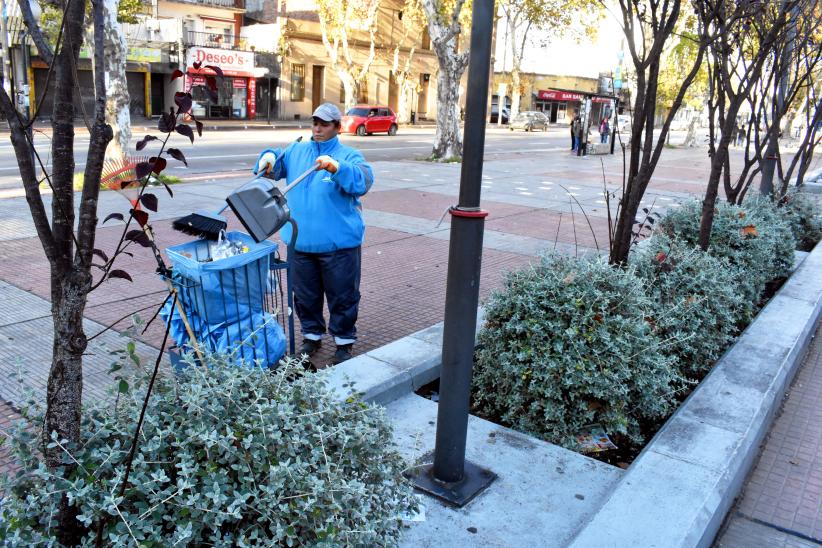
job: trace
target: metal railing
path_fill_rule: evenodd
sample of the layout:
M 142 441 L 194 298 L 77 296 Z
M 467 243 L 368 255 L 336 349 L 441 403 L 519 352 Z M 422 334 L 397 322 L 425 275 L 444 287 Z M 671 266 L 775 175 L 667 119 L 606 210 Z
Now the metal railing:
M 245 10 L 245 0 L 171 0 L 178 3 L 203 5 L 217 7 L 240 9 Z
M 223 49 L 245 51 L 250 51 L 246 38 L 237 39 L 236 35 L 230 35 L 208 32 L 186 31 L 186 45 Z

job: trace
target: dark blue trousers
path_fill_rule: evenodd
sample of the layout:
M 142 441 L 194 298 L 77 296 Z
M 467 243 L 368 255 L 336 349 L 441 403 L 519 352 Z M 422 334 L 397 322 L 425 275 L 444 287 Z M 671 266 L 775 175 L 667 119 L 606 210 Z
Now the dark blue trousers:
M 300 321 L 303 333 L 306 338 L 318 340 L 327 331 L 323 311 L 324 297 L 328 305 L 329 313 L 328 331 L 334 336 L 337 344 L 349 344 L 356 340 L 356 323 L 360 298 L 361 247 L 357 247 L 325 253 L 307 253 L 296 251 L 291 263 L 296 313 Z

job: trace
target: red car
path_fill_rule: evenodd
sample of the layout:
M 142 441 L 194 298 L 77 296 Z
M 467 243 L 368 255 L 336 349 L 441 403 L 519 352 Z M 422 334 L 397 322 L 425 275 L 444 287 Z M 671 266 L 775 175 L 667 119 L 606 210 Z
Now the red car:
M 355 134 L 359 136 L 369 135 L 379 132 L 386 132 L 391 136 L 396 135 L 398 127 L 395 113 L 389 108 L 384 106 L 362 105 L 357 105 L 349 110 L 342 118 L 341 123 L 341 132 Z

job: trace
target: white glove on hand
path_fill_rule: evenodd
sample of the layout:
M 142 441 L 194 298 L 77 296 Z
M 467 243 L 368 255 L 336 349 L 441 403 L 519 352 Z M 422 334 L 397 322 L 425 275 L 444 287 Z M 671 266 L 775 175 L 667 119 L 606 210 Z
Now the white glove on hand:
M 337 172 L 339 168 L 339 162 L 327 155 L 321 155 L 316 160 L 318 170 L 325 170 L 333 174 Z
M 255 169 L 255 174 L 263 173 L 268 174 L 271 169 L 273 169 L 275 163 L 277 158 L 273 152 L 269 151 L 261 155 L 257 162 Z

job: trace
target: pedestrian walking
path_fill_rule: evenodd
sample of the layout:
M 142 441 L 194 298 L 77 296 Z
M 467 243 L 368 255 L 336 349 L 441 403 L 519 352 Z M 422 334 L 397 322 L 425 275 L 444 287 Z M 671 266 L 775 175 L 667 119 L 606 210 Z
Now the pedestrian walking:
M 579 114 L 575 114 L 571 124 L 572 140 L 572 151 L 577 151 L 580 147 L 582 135 L 582 123 Z
M 576 141 L 575 136 L 576 136 L 576 132 L 574 128 L 574 121 L 578 118 L 578 114 L 575 113 L 570 122 L 569 125 L 571 137 L 571 151 L 577 150 L 575 145 Z
M 352 357 L 353 344 L 356 340 L 356 324 L 360 299 L 361 248 L 365 229 L 359 198 L 368 192 L 373 183 L 373 171 L 360 152 L 339 142 L 338 136 L 342 114 L 334 104 L 324 102 L 313 112 L 312 140 L 293 143 L 284 149 L 266 149 L 261 153 L 253 170 L 254 174 L 269 173 L 275 179 L 285 178 L 288 183 L 315 164 L 318 171 L 288 193 L 288 205 L 298 228 L 294 257 L 289 257 L 293 275 L 296 313 L 300 321 L 304 339 L 300 352 L 310 357 L 320 349 L 326 326 L 323 310 L 324 298 L 329 308 L 328 330 L 337 344 L 333 364 L 340 363 Z M 291 225 L 287 225 L 280 232 L 284 241 L 290 242 L 292 235 Z
M 746 127 L 744 122 L 740 122 L 738 121 L 736 125 L 736 133 L 735 146 L 741 146 L 744 140 L 746 133 Z
M 601 122 L 600 127 L 601 144 L 604 144 L 608 142 L 608 138 L 610 133 L 609 121 L 607 117 L 604 117 Z

